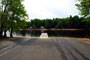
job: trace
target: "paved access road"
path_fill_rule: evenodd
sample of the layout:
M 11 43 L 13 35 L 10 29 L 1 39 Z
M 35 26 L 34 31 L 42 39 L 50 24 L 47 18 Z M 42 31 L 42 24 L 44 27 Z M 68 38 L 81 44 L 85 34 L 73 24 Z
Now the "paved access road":
M 33 38 L 29 39 L 31 38 L 22 39 L 15 41 L 13 41 L 16 45 L 13 47 L 7 50 L 0 54 L 0 60 L 90 60 L 90 44 L 83 41 L 72 38 L 65 38 L 61 37 L 59 38 L 51 38 L 47 39 Z

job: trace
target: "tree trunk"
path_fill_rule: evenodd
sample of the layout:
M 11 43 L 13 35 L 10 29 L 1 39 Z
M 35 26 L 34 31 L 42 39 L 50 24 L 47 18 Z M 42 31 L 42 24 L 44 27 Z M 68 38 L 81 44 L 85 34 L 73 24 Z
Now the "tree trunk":
M 13 30 L 11 29 L 10 33 L 10 37 L 13 37 Z
M 6 30 L 5 28 L 4 33 L 4 37 L 7 37 Z
M 1 37 L 3 37 L 3 26 L 1 24 L 0 36 Z
M 2 24 L 2 14 L 0 17 L 0 37 L 4 36 L 3 35 L 3 31 Z
M 2 35 L 3 33 L 1 30 L 0 33 L 0 37 L 4 36 Z

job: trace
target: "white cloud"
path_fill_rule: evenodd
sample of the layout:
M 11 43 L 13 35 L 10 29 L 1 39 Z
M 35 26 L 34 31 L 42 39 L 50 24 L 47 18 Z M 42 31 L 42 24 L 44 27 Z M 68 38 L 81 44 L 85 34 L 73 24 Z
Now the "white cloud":
M 26 0 L 24 1 L 25 9 L 26 9 L 28 14 L 29 14 L 30 19 L 36 18 L 40 18 L 44 19 L 45 18 L 49 18 L 62 17 L 68 17 L 70 15 L 77 15 L 78 14 L 78 10 L 76 9 L 75 2 L 74 0 Z

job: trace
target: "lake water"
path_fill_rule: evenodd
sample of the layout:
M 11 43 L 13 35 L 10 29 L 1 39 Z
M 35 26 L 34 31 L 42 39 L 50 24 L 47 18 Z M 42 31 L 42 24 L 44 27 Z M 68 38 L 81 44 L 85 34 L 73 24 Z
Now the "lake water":
M 86 30 L 74 31 L 67 31 L 69 30 L 65 31 L 67 30 L 61 31 L 55 31 L 49 30 L 45 31 L 39 30 L 29 30 L 31 31 L 27 30 L 29 31 L 23 30 L 25 31 L 15 32 L 14 31 L 13 36 L 16 37 L 40 37 L 41 33 L 43 32 L 48 33 L 48 36 L 51 37 L 90 37 L 90 31 Z M 7 34 L 9 37 L 9 32 Z

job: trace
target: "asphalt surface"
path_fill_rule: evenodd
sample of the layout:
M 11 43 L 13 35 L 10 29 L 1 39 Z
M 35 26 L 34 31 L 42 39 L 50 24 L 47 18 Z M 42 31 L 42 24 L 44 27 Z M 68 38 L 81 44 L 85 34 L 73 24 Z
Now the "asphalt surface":
M 4 49 L 1 51 L 0 52 L 0 60 L 90 60 L 90 44 L 85 42 L 86 41 L 79 40 L 72 38 L 67 38 L 62 37 L 58 38 L 51 38 L 47 39 L 33 38 L 28 38 L 20 39 L 12 41 L 14 44 L 12 47 Z

